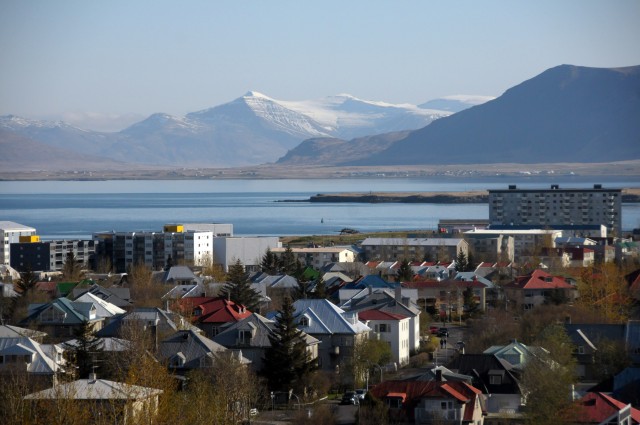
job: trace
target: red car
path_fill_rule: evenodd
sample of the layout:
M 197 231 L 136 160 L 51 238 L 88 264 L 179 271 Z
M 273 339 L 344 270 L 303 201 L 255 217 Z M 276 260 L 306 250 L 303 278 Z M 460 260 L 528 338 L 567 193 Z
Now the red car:
M 430 328 L 429 329 L 431 334 L 436 334 L 438 333 L 438 329 L 440 329 L 436 326 L 430 326 Z

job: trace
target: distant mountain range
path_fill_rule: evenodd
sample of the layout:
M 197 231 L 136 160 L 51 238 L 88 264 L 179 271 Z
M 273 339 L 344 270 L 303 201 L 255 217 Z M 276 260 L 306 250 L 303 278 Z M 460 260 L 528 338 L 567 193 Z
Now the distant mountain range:
M 640 159 L 640 66 L 607 69 L 562 65 L 551 69 L 508 90 L 501 97 L 455 96 L 430 101 L 420 105 L 392 104 L 362 100 L 349 95 L 340 95 L 305 101 L 280 101 L 253 91 L 228 103 L 179 117 L 163 114 L 155 114 L 119 132 L 105 133 L 82 130 L 64 123 L 29 120 L 14 116 L 0 117 L 0 164 L 4 171 L 42 169 L 119 169 L 123 167 L 234 167 L 277 162 L 284 165 L 344 165 L 354 166 L 519 163 L 593 163 Z
M 353 139 L 349 141 L 318 139 L 306 141 L 280 159 L 279 163 L 315 164 L 319 158 L 333 157 L 335 165 L 374 165 L 471 164 L 504 163 L 584 163 L 607 162 L 640 159 L 640 66 L 606 69 L 562 65 L 551 69 L 510 89 L 496 99 L 438 120 L 423 128 L 405 133 Z M 340 155 L 339 152 L 364 143 L 370 148 L 355 156 Z
M 83 130 L 61 122 L 34 121 L 14 116 L 0 116 L 0 136 L 3 148 L 12 151 L 13 160 L 5 166 L 18 169 L 65 169 L 73 162 L 76 168 L 89 167 L 88 161 L 69 161 L 75 155 L 84 156 L 94 168 L 113 167 L 115 162 L 155 166 L 222 167 L 254 165 L 273 162 L 307 138 L 320 137 L 344 139 L 399 130 L 418 129 L 461 108 L 469 107 L 492 98 L 475 96 L 444 98 L 436 101 L 441 110 L 406 104 L 399 105 L 361 100 L 349 95 L 340 95 L 312 101 L 280 101 L 256 92 L 250 92 L 228 103 L 179 117 L 158 113 L 117 133 L 105 133 Z M 33 142 L 60 150 L 49 150 L 49 160 L 42 164 L 35 164 Z

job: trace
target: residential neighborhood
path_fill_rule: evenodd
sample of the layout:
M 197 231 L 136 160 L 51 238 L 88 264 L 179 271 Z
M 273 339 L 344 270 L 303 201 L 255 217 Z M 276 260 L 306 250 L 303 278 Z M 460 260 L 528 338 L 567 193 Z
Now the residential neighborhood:
M 329 244 L 302 238 L 234 236 L 231 223 L 170 223 L 155 232 L 124 229 L 94 234 L 92 240 L 52 241 L 27 224 L 0 221 L 3 241 L 0 310 L 0 407 L 5 423 L 231 424 L 330 423 L 389 424 L 640 424 L 640 244 L 620 228 L 620 191 L 599 186 L 573 191 L 552 185 L 550 189 L 508 189 L 490 191 L 490 220 L 447 221 L 436 231 L 413 231 L 402 234 L 350 234 L 343 239 L 334 236 Z

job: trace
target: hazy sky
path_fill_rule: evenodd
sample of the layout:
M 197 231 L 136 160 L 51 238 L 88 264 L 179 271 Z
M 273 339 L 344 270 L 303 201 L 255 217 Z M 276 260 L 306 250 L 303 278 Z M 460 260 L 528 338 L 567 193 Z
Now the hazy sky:
M 11 114 L 35 118 L 64 119 L 82 127 L 100 129 L 117 128 L 158 111 L 179 115 L 222 104 L 255 90 L 281 100 L 313 99 L 345 92 L 367 100 L 417 104 L 449 94 L 500 95 L 510 87 L 560 64 L 602 67 L 640 65 L 640 0 L 432 1 L 329 1 L 267 1 L 111 0 L 107 1 L 67 0 L 0 0 L 0 115 Z

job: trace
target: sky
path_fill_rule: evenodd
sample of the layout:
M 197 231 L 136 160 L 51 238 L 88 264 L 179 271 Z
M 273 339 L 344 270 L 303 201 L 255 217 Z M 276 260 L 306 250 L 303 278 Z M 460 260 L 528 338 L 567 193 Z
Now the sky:
M 86 129 L 116 131 L 157 112 L 181 115 L 226 103 L 253 89 L 279 100 L 305 100 L 345 93 L 367 100 L 419 104 L 440 97 L 459 94 L 499 96 L 509 88 L 561 63 L 594 67 L 615 67 L 640 65 L 640 0 L 499 0 L 405 1 L 349 0 L 296 1 L 120 0 L 98 1 L 74 0 L 0 0 L 0 115 L 12 114 L 28 118 L 62 120 Z

